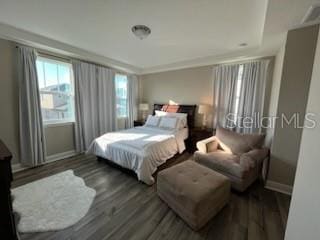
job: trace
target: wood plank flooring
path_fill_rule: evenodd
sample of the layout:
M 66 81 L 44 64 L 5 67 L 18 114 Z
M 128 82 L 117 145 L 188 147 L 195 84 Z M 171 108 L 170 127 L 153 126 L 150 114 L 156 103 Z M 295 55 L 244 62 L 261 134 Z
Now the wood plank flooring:
M 182 240 L 195 239 L 240 240 L 244 239 L 255 240 L 272 240 L 283 239 L 284 235 L 290 201 L 289 196 L 264 189 L 258 181 L 244 193 L 232 192 L 230 203 L 199 232 L 194 232 L 163 202 L 157 197 L 155 185 L 150 187 L 138 181 L 134 175 L 109 165 L 102 161 L 97 161 L 95 156 L 80 155 L 75 157 L 52 163 L 39 167 L 22 171 L 14 174 L 13 188 L 38 179 L 70 169 L 74 170 L 75 175 L 82 177 L 88 186 L 94 188 L 97 192 L 95 200 L 86 216 L 73 226 L 60 231 L 52 232 L 21 234 L 21 240 L 27 240 L 31 239 L 38 240 L 91 239 L 95 240 L 106 239 L 131 239 L 144 240 L 165 239 Z M 167 167 L 190 158 L 191 154 L 185 153 L 176 157 L 160 169 Z

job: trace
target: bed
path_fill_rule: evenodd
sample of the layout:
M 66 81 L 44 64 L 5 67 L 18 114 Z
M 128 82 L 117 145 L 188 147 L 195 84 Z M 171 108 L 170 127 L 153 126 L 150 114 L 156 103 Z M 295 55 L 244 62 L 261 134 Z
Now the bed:
M 185 140 L 187 140 L 189 133 L 189 128 L 194 126 L 195 105 L 178 105 L 154 104 L 154 108 L 153 113 L 158 110 L 171 113 L 186 113 L 187 115 L 188 127 L 180 129 L 165 129 L 154 127 L 142 126 L 105 134 L 95 139 L 91 144 L 87 152 L 88 153 L 94 154 L 98 157 L 108 160 L 120 166 L 134 171 L 136 174 L 139 180 L 149 185 L 154 184 L 154 179 L 152 175 L 157 169 L 158 167 L 177 154 L 181 154 L 185 149 Z

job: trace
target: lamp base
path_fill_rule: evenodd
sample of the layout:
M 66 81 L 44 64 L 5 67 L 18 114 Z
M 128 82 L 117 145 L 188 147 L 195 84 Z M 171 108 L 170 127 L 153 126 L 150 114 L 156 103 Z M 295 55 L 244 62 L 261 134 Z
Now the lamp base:
M 203 130 L 207 128 L 207 117 L 205 113 L 203 116 L 202 127 L 201 127 Z
M 147 117 L 147 115 L 146 111 L 142 111 L 142 120 L 145 121 L 146 121 Z

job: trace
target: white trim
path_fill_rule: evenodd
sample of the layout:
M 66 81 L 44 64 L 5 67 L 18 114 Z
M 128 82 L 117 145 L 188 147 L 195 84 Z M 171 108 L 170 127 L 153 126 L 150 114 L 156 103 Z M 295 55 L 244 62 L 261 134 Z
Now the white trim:
M 77 58 L 86 61 L 94 62 L 100 64 L 108 66 L 117 70 L 123 71 L 125 72 L 139 74 L 141 70 L 140 68 L 127 63 L 123 62 L 100 55 L 94 53 L 62 42 L 37 34 L 24 30 L 15 27 L 4 23 L 0 23 L 0 37 L 9 40 L 25 45 L 37 48 L 41 50 L 48 51 L 58 54 L 61 54 L 73 58 Z
M 248 60 L 270 56 L 275 56 L 281 46 L 279 45 L 272 46 L 267 49 L 263 50 L 258 46 L 238 50 L 233 52 L 220 55 L 209 56 L 192 59 L 166 64 L 162 64 L 158 66 L 153 66 L 144 68 L 136 66 L 100 55 L 62 42 L 51 39 L 41 35 L 17 28 L 8 24 L 0 23 L 0 37 L 5 39 L 36 48 L 45 52 L 45 51 L 67 57 L 74 58 L 99 64 L 113 68 L 120 73 L 131 73 L 139 75 L 169 71 L 195 67 L 215 65 L 241 60 Z M 285 40 L 284 34 L 283 41 Z
M 42 165 L 60 160 L 77 155 L 78 153 L 74 150 L 70 150 L 72 151 L 68 151 L 61 153 L 53 154 L 55 155 L 46 156 L 46 162 L 43 164 Z M 19 163 L 14 163 L 16 164 L 12 164 L 12 172 L 14 173 L 27 169 L 32 167 L 26 167 Z
M 14 163 L 16 164 L 12 164 L 12 172 L 14 173 L 30 168 L 28 167 L 24 167 L 22 164 L 18 163 Z
M 293 188 L 292 186 L 280 183 L 269 180 L 267 180 L 265 188 L 282 193 L 289 195 L 293 194 L 292 193 Z
M 46 57 L 44 54 L 38 53 L 37 56 L 37 60 L 43 61 L 59 65 L 64 65 L 64 66 L 69 68 L 72 69 L 72 64 L 70 59 L 66 59 L 60 58 L 54 56 L 50 56 L 46 55 Z
M 57 127 L 62 126 L 66 126 L 75 124 L 75 121 L 67 121 L 65 122 L 55 122 L 47 123 L 49 122 L 44 122 L 44 128 Z
M 151 67 L 143 68 L 140 73 L 140 75 L 150 74 L 154 73 L 170 71 L 178 70 L 188 68 L 200 67 L 205 66 L 210 66 L 222 64 L 230 64 L 236 62 L 244 62 L 252 60 L 257 59 L 272 57 L 276 55 L 280 47 L 279 48 L 262 51 L 258 48 L 253 48 L 242 50 L 237 51 L 223 55 L 215 56 L 210 56 L 199 58 L 188 60 L 162 65 Z
M 46 156 L 46 163 L 48 163 L 63 159 L 74 156 L 78 154 L 75 150 L 70 150 L 72 151 L 68 151 L 60 153 L 55 154 L 48 156 Z

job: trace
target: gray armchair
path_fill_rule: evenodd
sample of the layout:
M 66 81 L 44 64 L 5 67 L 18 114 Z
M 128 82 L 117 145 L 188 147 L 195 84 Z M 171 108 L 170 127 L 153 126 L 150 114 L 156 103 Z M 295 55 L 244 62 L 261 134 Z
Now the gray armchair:
M 231 180 L 232 188 L 242 192 L 246 190 L 261 174 L 264 161 L 269 157 L 269 149 L 262 146 L 264 141 L 265 135 L 259 134 L 241 134 L 222 128 L 218 128 L 215 136 L 209 138 L 198 142 L 197 145 L 198 151 L 195 152 L 194 157 L 195 161 L 201 164 L 226 176 Z

